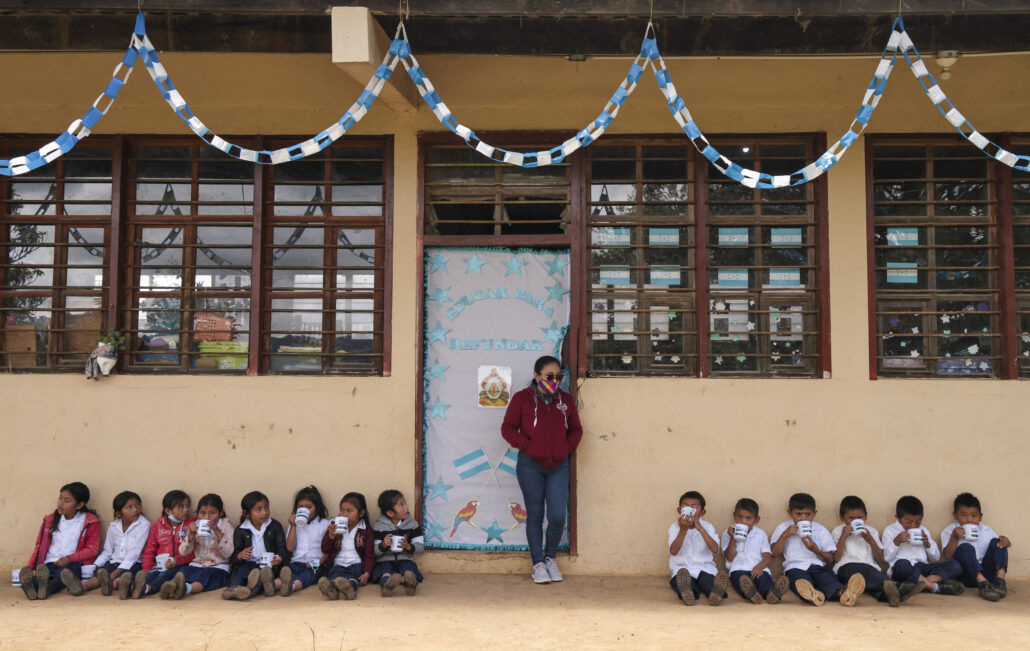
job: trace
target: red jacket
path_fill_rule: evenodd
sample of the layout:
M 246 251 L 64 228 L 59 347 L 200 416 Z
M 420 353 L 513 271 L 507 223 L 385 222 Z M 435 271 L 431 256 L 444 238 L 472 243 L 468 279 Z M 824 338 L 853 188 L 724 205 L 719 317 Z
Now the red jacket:
M 156 565 L 156 554 L 172 554 L 176 566 L 188 565 L 193 560 L 193 553 L 183 555 L 179 553 L 179 545 L 187 537 L 190 525 L 196 518 L 191 517 L 176 525 L 172 524 L 165 515 L 153 522 L 142 553 L 142 569 L 147 572 Z
M 371 574 L 375 566 L 374 536 L 370 527 L 366 526 L 355 532 L 355 548 L 362 561 L 363 572 Z M 328 564 L 333 564 L 342 547 L 342 536 L 329 536 L 328 529 L 322 540 L 321 549 L 328 557 L 324 560 Z
M 69 562 L 78 562 L 86 565 L 91 564 L 99 554 L 100 548 L 100 539 L 99 520 L 97 516 L 87 512 L 75 552 L 68 556 Z M 44 517 L 32 554 L 27 564 L 31 569 L 44 564 L 52 539 L 51 528 L 55 514 L 51 513 Z
M 559 390 L 548 405 L 537 395 L 533 387 L 529 387 L 514 394 L 506 410 L 501 429 L 503 438 L 513 447 L 523 452 L 546 469 L 555 467 L 571 455 L 580 442 L 583 432 L 574 400 L 569 394 Z

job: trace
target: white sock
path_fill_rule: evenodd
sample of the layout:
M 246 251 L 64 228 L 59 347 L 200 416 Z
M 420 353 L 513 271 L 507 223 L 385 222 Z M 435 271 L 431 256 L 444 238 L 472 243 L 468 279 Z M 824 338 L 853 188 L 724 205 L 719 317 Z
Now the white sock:
M 940 584 L 935 582 L 933 592 L 936 593 L 938 593 L 940 589 Z
M 190 594 L 192 591 L 192 585 L 191 583 L 187 583 L 186 586 L 186 594 Z

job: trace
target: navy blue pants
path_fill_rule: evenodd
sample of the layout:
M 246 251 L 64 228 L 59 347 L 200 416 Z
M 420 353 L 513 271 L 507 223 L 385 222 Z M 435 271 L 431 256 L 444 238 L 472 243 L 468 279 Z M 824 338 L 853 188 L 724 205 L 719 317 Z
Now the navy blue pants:
M 346 578 L 354 588 L 358 588 L 358 580 L 363 571 L 363 567 L 361 563 L 357 563 L 348 566 L 334 565 L 329 569 L 328 576 L 330 582 L 341 577 Z
M 902 581 L 919 582 L 920 577 L 935 575 L 940 577 L 942 582 L 956 578 L 962 573 L 962 566 L 955 560 L 933 563 L 912 562 L 905 559 L 895 561 L 892 572 L 892 576 L 895 581 Z
M 846 584 L 851 577 L 856 574 L 861 574 L 865 581 L 865 591 L 875 598 L 879 601 L 886 601 L 887 598 L 883 588 L 885 582 L 891 579 L 878 569 L 866 563 L 855 562 L 842 565 L 836 575 L 838 579 L 842 584 Z
M 82 563 L 78 562 L 69 562 L 62 568 L 51 562 L 45 564 L 49 571 L 49 578 L 47 592 L 49 596 L 65 589 L 65 587 L 60 578 L 60 574 L 64 568 L 71 571 L 75 576 L 81 580 L 81 571 Z
M 210 591 L 219 589 L 225 587 L 229 579 L 229 573 L 223 569 L 212 567 L 201 567 L 190 565 L 180 568 L 187 583 L 200 583 L 204 591 Z
M 828 601 L 839 599 L 838 591 L 842 590 L 844 586 L 829 567 L 824 565 L 812 564 L 806 569 L 797 568 L 789 570 L 784 573 L 789 579 L 791 592 L 798 594 L 795 583 L 799 580 L 804 579 L 810 582 L 816 590 L 822 592 Z
M 232 570 L 229 581 L 229 587 L 246 586 L 250 572 L 256 569 L 261 569 L 259 563 L 251 561 L 242 561 L 236 568 Z M 278 578 L 279 572 L 282 564 L 271 567 L 274 576 Z
M 705 572 L 699 572 L 698 577 L 696 578 L 691 577 L 690 587 L 696 599 L 702 594 L 708 596 L 711 592 L 714 585 L 714 576 Z M 674 575 L 670 580 L 670 585 L 679 597 L 682 598 L 682 594 L 676 584 L 676 579 Z
M 527 540 L 533 564 L 543 562 L 545 558 L 555 558 L 565 527 L 565 521 L 569 495 L 569 462 L 567 458 L 554 468 L 544 468 L 537 462 L 524 453 L 519 451 L 516 467 L 516 475 L 524 500 L 527 514 L 526 529 Z M 545 514 L 545 506 L 547 519 L 546 544 L 544 539 L 543 522 Z
M 104 569 L 111 574 L 120 568 L 120 563 L 114 562 L 109 562 L 104 565 L 96 569 Z M 130 569 L 123 571 L 130 576 L 133 576 L 142 569 L 141 563 L 137 562 L 132 565 Z
M 384 561 L 377 563 L 372 572 L 371 581 L 384 585 L 392 574 L 402 574 L 406 571 L 412 571 L 415 575 L 418 582 L 423 582 L 423 576 L 419 570 L 417 565 L 414 561 L 408 560 L 400 560 L 396 561 Z
M 161 571 L 155 568 L 146 573 L 146 584 L 151 590 L 143 595 L 153 594 L 159 591 L 160 587 L 165 583 L 174 579 L 175 574 L 185 569 L 188 566 L 178 566 L 171 569 Z
M 299 562 L 295 562 L 288 565 L 291 570 L 293 581 L 300 581 L 302 585 L 302 589 L 308 587 L 316 582 L 318 577 L 318 573 L 309 567 L 307 563 Z
M 1008 561 L 1008 554 L 1007 549 L 1002 549 L 998 547 L 999 540 L 996 538 L 991 540 L 982 561 L 977 561 L 975 547 L 971 544 L 961 542 L 957 545 L 952 559 L 959 564 L 961 568 L 960 578 L 967 587 L 976 588 L 977 584 L 976 578 L 978 573 L 982 573 L 987 581 L 993 581 L 997 576 L 998 570 L 1007 569 Z
M 763 571 L 758 579 L 752 579 L 759 594 L 764 598 L 766 597 L 773 587 L 773 581 L 769 573 Z M 750 576 L 750 571 L 740 570 L 730 573 L 730 581 L 733 588 L 744 598 L 744 594 L 740 587 L 740 579 L 744 576 Z

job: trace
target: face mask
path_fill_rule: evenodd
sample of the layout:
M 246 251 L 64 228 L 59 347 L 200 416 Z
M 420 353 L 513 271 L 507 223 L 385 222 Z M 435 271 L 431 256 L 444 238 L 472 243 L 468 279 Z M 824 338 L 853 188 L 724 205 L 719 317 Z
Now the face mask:
M 559 380 L 538 380 L 537 385 L 543 394 L 547 395 L 554 394 L 558 390 L 559 384 Z
M 167 517 L 169 521 L 173 524 L 178 524 L 182 522 L 183 521 L 168 513 Z

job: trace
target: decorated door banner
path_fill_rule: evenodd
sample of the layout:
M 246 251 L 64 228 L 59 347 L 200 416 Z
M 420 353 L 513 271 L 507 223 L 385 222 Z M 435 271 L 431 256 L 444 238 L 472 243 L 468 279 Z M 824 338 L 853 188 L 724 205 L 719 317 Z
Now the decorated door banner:
M 545 354 L 558 357 L 570 319 L 569 252 L 480 248 L 427 248 L 425 263 L 424 394 L 424 528 L 428 547 L 491 550 L 527 550 L 524 501 L 516 478 L 517 453 L 501 437 L 501 423 L 511 396 L 531 383 L 534 361 Z M 567 545 L 567 530 L 562 545 Z

